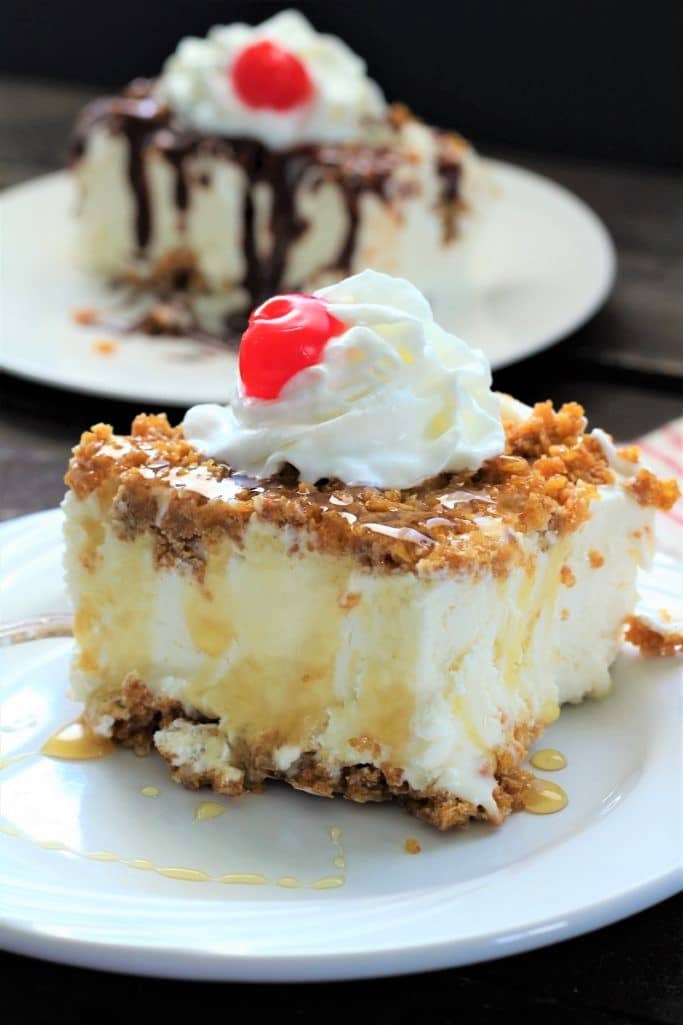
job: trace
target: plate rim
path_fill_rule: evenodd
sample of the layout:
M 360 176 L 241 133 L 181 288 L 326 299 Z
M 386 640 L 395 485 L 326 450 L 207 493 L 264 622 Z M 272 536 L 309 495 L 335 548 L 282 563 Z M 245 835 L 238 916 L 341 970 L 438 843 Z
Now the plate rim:
M 144 935 L 139 943 L 115 942 L 104 930 L 96 937 L 72 921 L 57 927 L 49 922 L 47 914 L 39 924 L 0 913 L 0 935 L 4 949 L 62 963 L 126 973 L 187 979 L 249 981 L 322 981 L 396 975 L 476 963 L 529 950 L 570 938 L 622 919 L 673 895 L 683 886 L 683 867 L 673 853 L 659 853 L 655 871 L 651 866 L 645 878 L 614 889 L 604 897 L 564 910 L 538 914 L 511 929 L 507 926 L 491 928 L 477 935 L 463 934 L 434 940 L 386 943 L 373 950 L 356 943 L 356 949 L 330 949 L 320 952 L 256 953 L 251 949 L 222 951 L 210 942 L 188 946 L 150 942 Z M 28 548 L 40 550 L 45 530 L 56 530 L 62 511 L 58 508 L 30 514 L 0 523 L 0 545 L 8 538 L 34 537 Z M 314 917 L 319 909 L 333 907 L 341 920 L 351 919 L 363 907 L 388 906 L 396 895 L 349 897 L 346 908 L 317 896 L 298 905 L 299 918 Z M 434 895 L 440 906 L 457 910 L 458 900 L 477 889 L 471 881 L 438 888 Z M 589 830 L 584 828 L 552 845 L 561 855 L 572 857 L 572 847 L 584 847 Z M 123 915 L 131 905 L 169 906 L 168 920 L 173 920 L 173 902 L 162 898 L 124 898 Z M 226 905 L 208 899 L 212 914 L 196 914 L 198 930 L 215 921 Z M 268 912 L 268 904 L 278 908 L 278 917 L 292 914 L 293 905 L 282 901 L 262 902 L 258 906 Z M 534 871 L 533 861 L 549 856 L 542 848 L 526 857 L 520 871 Z M 494 896 L 502 877 L 511 872 L 513 866 L 504 866 L 485 877 L 493 880 Z M 591 828 L 608 832 L 619 810 L 601 818 Z M 247 901 L 239 907 L 232 905 L 235 916 L 251 914 Z M 664 751 L 655 751 L 655 761 L 665 759 Z M 420 894 L 411 894 L 411 900 L 420 899 Z
M 465 938 L 456 941 L 400 947 L 393 951 L 379 950 L 373 952 L 275 955 L 231 954 L 227 956 L 193 948 L 150 946 L 143 947 L 39 930 L 23 929 L 0 921 L 0 938 L 5 951 L 71 966 L 146 977 L 182 979 L 187 981 L 278 982 L 319 982 L 346 981 L 414 974 L 483 963 L 528 952 L 567 941 L 616 923 L 678 894 L 683 886 L 682 874 L 673 869 L 669 877 L 650 882 L 630 901 L 618 896 L 609 899 L 598 916 L 593 905 L 575 914 L 570 922 L 549 918 L 540 920 L 512 941 L 504 934 L 491 933 L 475 942 Z M 505 949 L 495 946 L 506 941 Z
M 514 356 L 491 359 L 491 365 L 494 372 L 516 364 L 563 341 L 585 325 L 603 306 L 613 289 L 616 278 L 618 261 L 614 242 L 604 222 L 586 201 L 552 178 L 509 161 L 481 156 L 481 164 L 502 179 L 515 179 L 549 195 L 569 208 L 591 230 L 601 265 L 601 273 L 596 278 L 591 293 L 586 295 L 580 310 L 565 318 L 556 332 L 516 346 Z M 189 397 L 182 400 L 159 394 L 155 397 L 135 380 L 126 389 L 115 384 L 109 387 L 80 380 L 68 371 L 63 373 L 54 367 L 47 376 L 35 359 L 22 359 L 21 352 L 4 345 L 0 354 L 0 368 L 18 377 L 81 394 L 127 402 L 148 402 L 177 407 L 186 406 L 200 400 Z M 27 192 L 65 185 L 69 179 L 69 170 L 63 169 L 37 176 L 7 188 L 0 195 L 0 224 L 6 205 Z

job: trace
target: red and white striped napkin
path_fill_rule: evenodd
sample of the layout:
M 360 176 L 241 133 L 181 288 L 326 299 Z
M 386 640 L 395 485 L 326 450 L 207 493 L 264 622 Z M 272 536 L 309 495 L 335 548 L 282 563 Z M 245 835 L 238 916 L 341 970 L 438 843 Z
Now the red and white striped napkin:
M 646 435 L 636 441 L 641 449 L 643 463 L 661 478 L 676 478 L 683 491 L 683 416 Z M 683 498 L 667 513 L 657 513 L 657 543 L 659 548 L 683 560 Z

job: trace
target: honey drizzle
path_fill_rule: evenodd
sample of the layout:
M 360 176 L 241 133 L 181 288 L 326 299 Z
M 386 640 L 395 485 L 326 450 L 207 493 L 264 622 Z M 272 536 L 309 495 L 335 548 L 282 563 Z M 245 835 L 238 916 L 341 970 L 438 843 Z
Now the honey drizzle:
M 154 872 L 163 877 L 186 882 L 211 882 L 229 885 L 265 885 L 271 881 L 260 873 L 230 873 L 214 876 L 201 869 L 178 866 L 160 866 L 145 858 L 126 858 L 110 851 L 83 852 L 69 846 L 61 841 L 48 839 L 40 840 L 25 833 L 10 823 L 0 823 L 0 834 L 8 837 L 25 840 L 43 849 L 66 853 L 78 858 L 92 861 L 118 863 L 133 869 Z M 317 890 L 339 888 L 345 884 L 345 877 L 329 875 L 321 878 L 308 885 L 293 876 L 283 876 L 274 881 L 277 886 L 290 889 L 307 888 Z M 345 858 L 341 843 L 341 828 L 332 826 L 328 832 L 337 853 L 333 863 L 336 868 L 345 867 Z M 29 757 L 35 753 L 27 753 L 5 761 L 5 765 Z
M 137 870 L 152 871 L 163 877 L 188 882 L 211 882 L 229 885 L 264 885 L 269 883 L 269 878 L 258 873 L 229 873 L 218 876 L 212 876 L 204 870 L 179 866 L 160 866 L 148 859 L 142 858 L 128 859 L 109 851 L 81 852 L 58 840 L 37 840 L 9 824 L 0 823 L 0 833 L 9 837 L 24 839 L 44 849 L 67 853 L 79 858 L 102 862 L 115 862 Z M 294 876 L 283 876 L 275 880 L 275 885 L 290 889 L 308 888 L 315 890 L 337 889 L 345 884 L 345 877 L 329 875 L 321 878 L 307 885 Z M 341 832 L 336 826 L 329 831 L 337 850 L 341 850 L 339 843 Z M 345 860 L 342 853 L 335 858 L 335 867 L 339 867 L 336 862 Z
M 288 876 L 284 876 L 276 879 L 276 885 L 285 888 L 291 888 L 289 889 L 299 888 L 302 886 L 301 882 L 296 877 Z
M 224 806 L 216 802 L 210 801 L 202 801 L 196 808 L 194 814 L 194 820 L 199 822 L 206 821 L 222 816 L 227 810 Z
M 335 852 L 335 856 L 333 860 L 334 867 L 338 869 L 344 869 L 346 865 L 346 861 L 343 848 L 341 844 L 342 832 L 341 828 L 337 826 L 333 826 L 328 829 L 328 834 L 332 842 Z M 324 890 L 338 888 L 345 884 L 345 876 L 341 875 L 330 875 L 321 878 L 311 883 L 309 888 L 315 890 Z
M 212 877 L 206 871 L 196 869 L 179 867 L 162 867 L 164 868 L 155 867 L 156 872 L 164 877 L 191 882 L 207 882 L 212 881 Z
M 229 873 L 216 878 L 214 881 L 224 884 L 265 885 L 268 881 L 267 877 L 256 873 Z
M 81 720 L 76 720 L 60 729 L 47 740 L 41 749 L 41 753 L 46 756 L 63 760 L 80 761 L 98 759 L 110 755 L 114 749 L 112 741 L 89 730 Z
M 30 842 L 44 849 L 57 851 L 87 860 L 118 863 L 137 870 L 152 871 L 166 878 L 189 882 L 210 882 L 239 885 L 264 885 L 270 882 L 266 876 L 256 873 L 231 873 L 213 876 L 201 869 L 176 866 L 160 866 L 145 858 L 125 858 L 111 851 L 82 852 L 58 840 L 38 840 L 9 823 L 0 823 L 0 834 Z M 112 742 L 87 730 L 80 719 L 62 728 L 47 741 L 39 751 L 22 753 L 0 760 L 0 771 L 12 764 L 40 755 L 66 760 L 82 761 L 106 757 L 115 747 Z M 346 884 L 345 875 L 329 875 L 307 884 L 293 876 L 283 876 L 275 880 L 275 885 L 290 889 L 307 888 L 315 890 L 336 889 Z M 342 830 L 336 825 L 327 830 L 335 852 L 333 864 L 336 869 L 346 869 L 346 859 L 341 842 Z M 198 820 L 214 818 L 224 813 L 226 808 L 216 802 L 200 802 L 194 817 Z M 157 797 L 160 792 L 157 787 L 145 786 L 139 792 L 146 797 Z
M 556 782 L 533 777 L 524 789 L 521 795 L 525 811 L 538 815 L 552 814 L 561 810 L 568 804 L 568 798 L 566 793 Z
M 543 771 L 558 771 L 565 768 L 567 764 L 567 760 L 563 753 L 555 749 L 547 748 L 535 752 L 530 759 L 530 763 L 533 767 Z
M 33 756 L 34 752 L 29 752 L 0 758 L 0 771 L 1 771 L 10 766 Z
M 310 888 L 314 890 L 318 890 L 338 888 L 344 885 L 345 879 L 340 876 L 326 876 L 310 884 Z
M 341 844 L 342 832 L 341 828 L 337 826 L 333 826 L 329 828 L 328 833 L 335 849 L 335 856 L 333 860 L 334 867 L 341 870 L 345 869 L 346 865 L 346 861 L 344 851 Z

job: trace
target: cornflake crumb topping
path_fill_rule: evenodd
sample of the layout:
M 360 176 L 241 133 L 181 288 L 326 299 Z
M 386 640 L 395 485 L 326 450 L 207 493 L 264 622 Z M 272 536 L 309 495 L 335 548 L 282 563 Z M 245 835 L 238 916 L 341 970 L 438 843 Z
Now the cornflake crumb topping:
M 569 565 L 565 564 L 560 568 L 560 578 L 563 585 L 570 588 L 576 585 L 576 577 L 573 571 Z
M 625 639 L 640 649 L 643 654 L 655 656 L 669 656 L 683 653 L 683 633 L 674 629 L 670 631 L 661 631 L 656 630 L 637 615 L 632 615 L 627 619 L 625 629 Z
M 661 510 L 666 511 L 672 507 L 681 495 L 680 488 L 674 479 L 663 480 L 658 478 L 650 471 L 646 469 L 641 469 L 632 481 L 627 485 L 627 489 L 631 492 L 641 506 L 653 506 Z
M 204 547 L 227 536 L 238 543 L 252 515 L 279 528 L 289 527 L 306 531 L 311 549 L 352 556 L 367 567 L 407 570 L 427 574 L 443 570 L 473 574 L 491 570 L 499 576 L 526 560 L 517 535 L 548 530 L 559 536 L 574 531 L 587 519 L 597 486 L 616 480 L 599 442 L 585 433 L 586 422 L 581 406 L 570 402 L 556 412 L 550 402 L 537 403 L 527 421 L 506 424 L 506 453 L 488 461 L 477 471 L 440 475 L 410 490 L 349 487 L 336 480 L 301 482 L 293 469 L 263 481 L 233 473 L 228 466 L 206 459 L 185 440 L 181 427 L 171 427 L 165 415 L 140 415 L 134 420 L 130 436 L 115 436 L 110 426 L 101 423 L 84 433 L 70 463 L 65 482 L 81 500 L 97 490 L 102 503 L 112 503 L 115 527 L 121 537 L 132 538 L 147 530 L 153 534 L 157 558 L 164 565 L 183 558 L 202 574 Z M 627 486 L 639 503 L 667 510 L 679 495 L 675 481 L 661 481 L 644 469 Z

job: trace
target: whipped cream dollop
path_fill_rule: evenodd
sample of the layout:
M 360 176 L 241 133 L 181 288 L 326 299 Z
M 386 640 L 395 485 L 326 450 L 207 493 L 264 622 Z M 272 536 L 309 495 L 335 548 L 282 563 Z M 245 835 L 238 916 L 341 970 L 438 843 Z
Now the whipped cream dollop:
M 290 10 L 279 13 L 256 27 L 241 23 L 213 27 L 205 38 L 187 37 L 180 42 L 176 51 L 165 63 L 157 87 L 160 98 L 190 125 L 203 132 L 254 138 L 274 149 L 283 149 L 307 142 L 336 142 L 361 140 L 371 136 L 386 113 L 387 105 L 381 90 L 367 75 L 365 63 L 337 37 L 318 33 L 300 13 Z M 309 100 L 288 110 L 254 109 L 238 95 L 231 73 L 235 62 L 247 47 L 262 41 L 274 43 L 301 62 L 313 85 Z
M 368 270 L 314 293 L 325 302 L 330 314 L 348 327 L 325 344 L 320 361 L 293 374 L 275 400 L 249 398 L 241 381 L 230 407 L 208 404 L 190 408 L 183 424 L 186 437 L 201 453 L 229 464 L 234 470 L 258 477 L 268 477 L 290 463 L 305 481 L 314 482 L 322 478 L 337 478 L 348 484 L 366 484 L 386 488 L 410 488 L 439 473 L 477 469 L 486 460 L 503 452 L 505 441 L 497 395 L 492 392 L 490 368 L 484 354 L 438 326 L 427 301 L 409 281 Z

